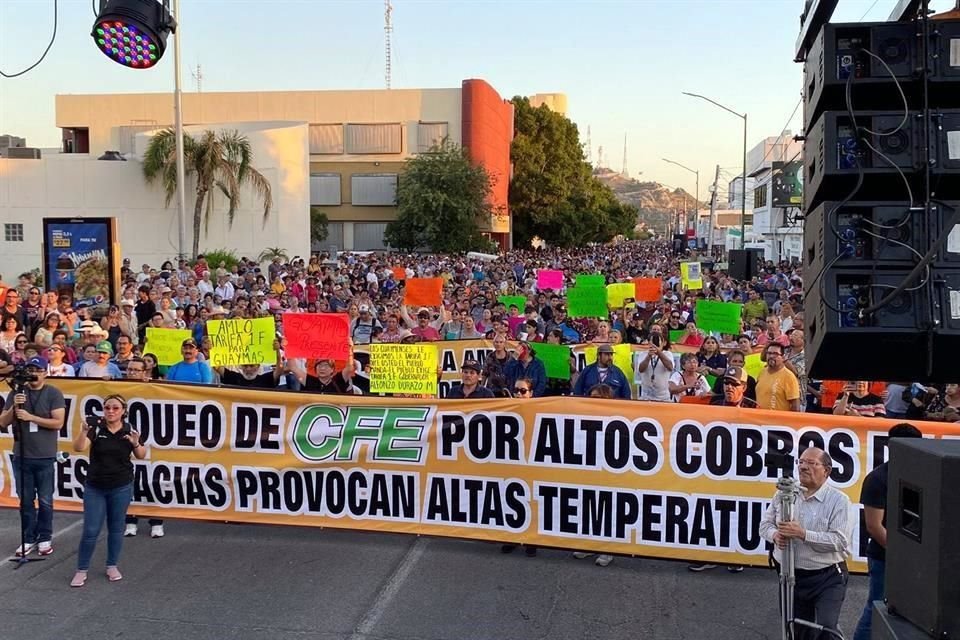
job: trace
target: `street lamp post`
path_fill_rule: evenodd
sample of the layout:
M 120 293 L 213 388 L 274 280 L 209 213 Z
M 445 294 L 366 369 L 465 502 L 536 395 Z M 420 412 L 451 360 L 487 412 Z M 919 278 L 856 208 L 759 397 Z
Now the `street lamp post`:
M 745 216 L 747 165 L 747 127 L 748 117 L 746 113 L 739 113 L 705 96 L 698 94 L 686 92 L 681 93 L 688 96 L 702 99 L 742 119 L 743 121 L 743 153 L 742 176 L 742 195 L 740 225 L 741 239 L 740 246 L 741 250 L 745 245 Z
M 186 239 L 186 214 L 185 181 L 184 138 L 182 110 L 181 75 L 181 25 L 178 24 L 174 37 L 174 63 L 175 85 L 174 98 L 175 118 L 177 205 L 179 234 L 178 232 L 178 249 L 181 259 L 187 258 Z M 180 23 L 180 0 L 173 0 L 175 19 Z
M 695 197 L 696 201 L 695 204 L 696 210 L 694 218 L 694 229 L 699 221 L 699 170 L 694 170 L 678 162 L 663 157 L 662 160 L 668 163 L 673 164 L 695 174 L 696 178 Z M 690 222 L 684 221 L 688 224 Z

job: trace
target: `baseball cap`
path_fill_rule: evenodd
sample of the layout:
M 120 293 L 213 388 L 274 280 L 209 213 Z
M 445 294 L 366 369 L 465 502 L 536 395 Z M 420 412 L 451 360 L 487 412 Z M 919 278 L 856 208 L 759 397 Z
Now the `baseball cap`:
M 123 299 L 121 302 L 121 306 L 124 307 L 135 307 L 136 305 L 135 301 L 131 299 Z
M 464 361 L 461 367 L 461 370 L 472 370 L 478 373 L 480 373 L 482 369 L 477 360 L 469 359 Z
M 369 305 L 365 304 L 361 304 L 358 308 L 359 312 L 363 313 L 365 312 L 369 312 L 370 310 Z
M 608 344 L 602 344 L 597 349 L 597 355 L 604 353 L 609 354 L 614 354 L 615 352 L 612 346 Z
M 191 346 L 195 348 L 197 347 L 197 345 L 196 341 L 192 338 L 188 338 L 181 343 L 181 347 Z
M 110 342 L 105 340 L 100 342 L 96 346 L 96 351 L 99 353 L 104 353 L 113 354 L 113 350 L 112 346 Z
M 32 358 L 26 362 L 26 367 L 31 368 L 37 368 L 46 371 L 48 367 L 48 362 L 46 358 L 39 356 L 37 356 Z
M 723 377 L 726 379 L 731 379 L 741 383 L 746 383 L 748 380 L 748 374 L 743 368 L 736 366 L 731 366 L 726 369 Z

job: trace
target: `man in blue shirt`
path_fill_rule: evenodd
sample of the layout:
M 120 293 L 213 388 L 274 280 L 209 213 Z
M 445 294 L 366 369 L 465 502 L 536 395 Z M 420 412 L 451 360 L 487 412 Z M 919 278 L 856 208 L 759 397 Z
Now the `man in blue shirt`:
M 597 350 L 597 361 L 583 369 L 578 377 L 573 390 L 573 395 L 583 397 L 588 396 L 591 388 L 602 383 L 608 385 L 613 391 L 615 398 L 631 400 L 632 395 L 629 382 L 625 374 L 613 362 L 614 350 L 611 345 L 605 344 L 599 346 Z
M 166 380 L 171 381 L 204 384 L 213 384 L 213 374 L 209 365 L 205 362 L 198 360 L 199 351 L 197 344 L 194 339 L 190 338 L 183 341 L 181 348 L 183 360 L 169 368 L 166 375 Z

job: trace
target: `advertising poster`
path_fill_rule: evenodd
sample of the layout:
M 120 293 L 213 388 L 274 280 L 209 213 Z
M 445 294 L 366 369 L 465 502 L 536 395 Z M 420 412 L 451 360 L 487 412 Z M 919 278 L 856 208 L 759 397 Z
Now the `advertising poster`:
M 69 295 L 74 305 L 85 304 L 97 311 L 104 311 L 115 298 L 119 284 L 119 264 L 115 249 L 115 218 L 45 218 L 43 222 L 44 232 L 44 257 L 45 280 L 48 290 L 56 291 L 59 296 Z
M 772 162 L 773 175 L 771 203 L 773 207 L 797 207 L 802 205 L 802 164 L 798 162 L 783 163 L 779 162 Z

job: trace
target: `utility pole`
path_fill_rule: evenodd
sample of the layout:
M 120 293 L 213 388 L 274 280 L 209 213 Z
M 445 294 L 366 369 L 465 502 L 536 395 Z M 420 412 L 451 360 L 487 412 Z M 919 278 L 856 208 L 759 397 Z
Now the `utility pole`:
M 711 198 L 710 209 L 709 226 L 707 234 L 707 249 L 708 255 L 713 255 L 713 239 L 716 220 L 717 187 L 719 178 L 720 166 L 716 165 L 715 179 L 711 187 Z
M 385 0 L 384 5 L 384 22 L 385 44 L 385 79 L 386 89 L 391 89 L 392 81 L 392 49 L 391 44 L 392 24 L 391 15 L 393 9 L 390 0 Z

